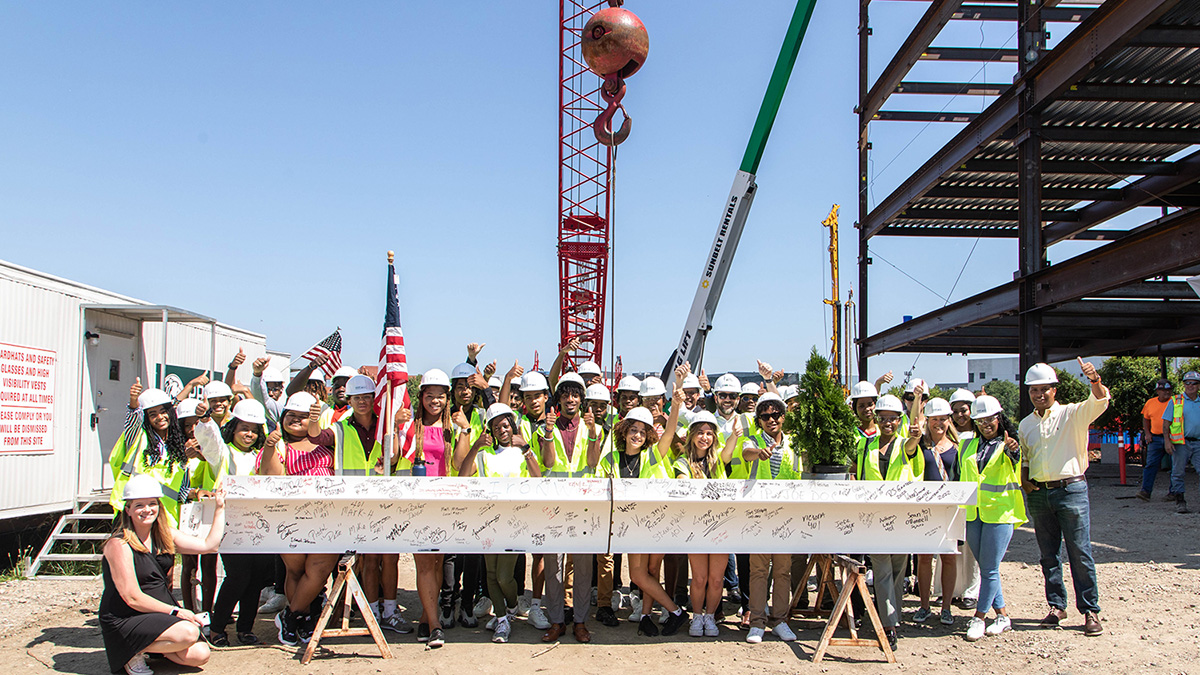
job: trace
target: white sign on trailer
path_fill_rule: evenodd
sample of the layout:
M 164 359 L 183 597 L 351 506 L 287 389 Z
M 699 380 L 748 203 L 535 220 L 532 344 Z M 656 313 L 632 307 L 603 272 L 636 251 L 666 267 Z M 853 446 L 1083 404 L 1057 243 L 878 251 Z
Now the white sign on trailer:
M 0 343 L 0 454 L 45 454 L 53 452 L 54 410 L 56 352 L 44 349 Z
M 738 552 L 775 553 L 952 553 L 964 535 L 963 505 L 976 503 L 976 486 L 972 483 L 710 480 L 507 479 L 391 477 L 304 477 L 232 476 L 227 479 L 227 526 L 221 552 L 322 553 L 457 552 L 674 553 Z M 184 506 L 181 528 L 203 535 L 212 516 L 211 501 L 203 514 L 198 504 Z

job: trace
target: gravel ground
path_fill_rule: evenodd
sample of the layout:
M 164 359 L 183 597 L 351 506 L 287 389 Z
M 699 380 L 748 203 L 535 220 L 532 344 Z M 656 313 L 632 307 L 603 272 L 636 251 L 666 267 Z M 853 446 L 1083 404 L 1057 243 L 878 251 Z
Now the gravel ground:
M 637 637 L 632 624 L 610 629 L 592 621 L 593 644 L 581 646 L 568 637 L 548 651 L 536 630 L 518 624 L 509 645 L 494 645 L 484 629 L 456 628 L 447 632 L 447 646 L 429 651 L 409 636 L 387 634 L 396 659 L 380 660 L 371 642 L 361 639 L 330 639 L 310 666 L 301 666 L 296 650 L 276 646 L 270 617 L 260 617 L 255 631 L 267 645 L 216 650 L 207 668 L 212 672 L 269 673 L 331 673 L 352 668 L 383 673 L 407 673 L 416 668 L 437 672 L 575 671 L 589 673 L 613 672 L 614 662 L 653 673 L 685 667 L 693 672 L 726 672 L 731 666 L 752 673 L 791 672 L 798 668 L 819 668 L 820 672 L 853 673 L 919 669 L 922 673 L 1019 672 L 1200 673 L 1200 552 L 1195 541 L 1200 514 L 1176 515 L 1174 505 L 1157 501 L 1147 504 L 1131 498 L 1136 488 L 1114 486 L 1116 476 L 1110 467 L 1096 466 L 1091 469 L 1092 527 L 1106 634 L 1091 639 L 1082 635 L 1082 618 L 1071 606 L 1064 630 L 1044 631 L 1035 628 L 1046 610 L 1032 527 L 1019 528 L 1000 571 L 1015 631 L 969 644 L 963 638 L 969 613 L 957 609 L 955 626 L 919 625 L 906 621 L 918 604 L 908 597 L 896 666 L 881 662 L 882 653 L 869 648 L 833 647 L 821 665 L 809 665 L 822 626 L 812 621 L 792 621 L 800 641 L 789 644 L 770 639 L 758 646 L 743 643 L 744 634 L 727 624 L 717 640 L 698 640 L 682 635 L 651 640 Z M 0 661 L 19 674 L 40 672 L 103 673 L 107 668 L 96 615 L 101 587 L 100 581 L 12 581 L 0 585 Z M 414 588 L 410 559 L 401 565 L 401 588 Z M 152 667 L 159 673 L 185 672 L 164 660 L 153 660 Z M 401 606 L 417 607 L 416 593 L 401 591 Z M 1162 475 L 1158 492 L 1165 492 Z

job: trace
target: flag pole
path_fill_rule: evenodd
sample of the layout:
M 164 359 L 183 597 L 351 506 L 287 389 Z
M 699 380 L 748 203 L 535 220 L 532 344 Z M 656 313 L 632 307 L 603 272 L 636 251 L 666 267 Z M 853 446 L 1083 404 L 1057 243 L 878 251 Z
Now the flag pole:
M 383 375 L 387 383 L 385 392 L 383 418 L 380 422 L 386 424 L 384 434 L 383 448 L 384 458 L 384 476 L 392 476 L 392 460 L 395 442 L 395 416 L 393 403 L 394 389 L 389 373 L 385 371 Z M 394 251 L 388 250 L 387 258 L 390 267 L 394 262 Z
M 300 355 L 290 361 L 289 365 L 289 369 L 306 354 L 314 348 L 321 344 L 325 340 L 323 339 L 312 345 L 308 350 L 304 350 Z M 340 325 L 335 329 L 335 333 L 340 332 Z

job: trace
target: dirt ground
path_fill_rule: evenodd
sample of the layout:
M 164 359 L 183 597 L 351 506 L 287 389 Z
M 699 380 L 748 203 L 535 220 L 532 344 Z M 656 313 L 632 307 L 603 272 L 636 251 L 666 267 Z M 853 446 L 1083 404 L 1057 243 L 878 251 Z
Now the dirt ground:
M 519 623 L 508 645 L 492 644 L 487 630 L 456 628 L 447 632 L 447 646 L 433 651 L 415 642 L 414 636 L 386 633 L 396 658 L 382 661 L 367 638 L 329 639 L 311 665 L 301 666 L 297 650 L 277 646 L 270 617 L 260 616 L 255 631 L 266 645 L 215 650 L 207 669 L 213 672 L 267 673 L 406 672 L 582 672 L 659 672 L 687 668 L 692 672 L 722 672 L 734 668 L 753 673 L 786 672 L 809 668 L 831 673 L 893 672 L 914 669 L 923 673 L 1012 672 L 1200 673 L 1200 555 L 1197 544 L 1198 514 L 1176 515 L 1174 505 L 1157 500 L 1147 504 L 1132 498 L 1137 488 L 1117 486 L 1114 468 L 1094 465 L 1090 472 L 1093 534 L 1106 634 L 1091 639 L 1082 635 L 1082 617 L 1071 606 L 1064 630 L 1044 631 L 1036 628 L 1046 610 L 1036 544 L 1031 526 L 1017 530 L 1000 571 L 1015 631 L 969 644 L 963 638 L 969 612 L 955 608 L 955 626 L 916 625 L 908 621 L 918 602 L 907 597 L 896 666 L 886 664 L 876 648 L 832 647 L 822 664 L 810 663 L 822 625 L 814 621 L 792 621 L 800 640 L 789 645 L 769 637 L 759 646 L 744 643 L 744 633 L 726 623 L 719 639 L 690 639 L 684 630 L 672 638 L 639 638 L 632 623 L 609 629 L 592 620 L 593 644 L 581 646 L 568 636 L 549 652 L 535 629 Z M 96 615 L 101 582 L 37 580 L 0 583 L 0 660 L 10 672 L 105 673 L 107 666 Z M 406 616 L 415 620 L 416 592 L 401 590 L 400 601 Z M 401 567 L 401 589 L 414 589 L 411 559 Z M 157 658 L 150 665 L 159 673 L 189 672 Z M 1159 477 L 1156 499 L 1166 493 L 1165 473 Z M 1195 476 L 1189 475 L 1188 492 L 1196 496 Z

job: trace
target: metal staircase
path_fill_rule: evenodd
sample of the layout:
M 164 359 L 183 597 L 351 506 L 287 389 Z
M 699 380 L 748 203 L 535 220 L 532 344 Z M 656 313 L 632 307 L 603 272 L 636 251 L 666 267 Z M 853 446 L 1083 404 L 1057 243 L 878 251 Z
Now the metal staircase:
M 103 556 L 99 553 L 55 553 L 56 546 L 89 541 L 103 541 L 111 537 L 111 527 L 106 527 L 101 531 L 88 531 L 87 524 L 111 523 L 113 516 L 109 502 L 109 490 L 94 492 L 76 499 L 74 509 L 70 512 L 62 515 L 33 562 L 25 572 L 26 578 L 85 579 L 98 579 L 99 573 L 92 575 L 71 575 L 39 574 L 44 564 L 52 562 L 100 562 Z

